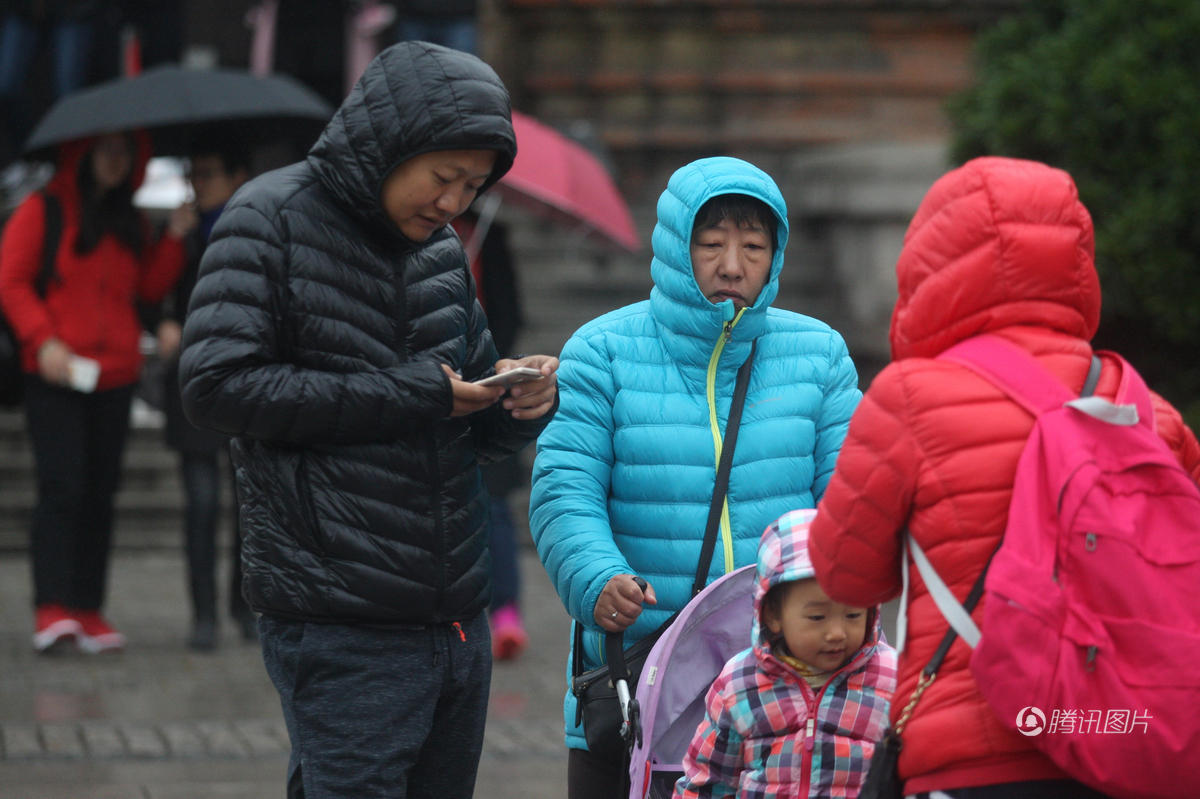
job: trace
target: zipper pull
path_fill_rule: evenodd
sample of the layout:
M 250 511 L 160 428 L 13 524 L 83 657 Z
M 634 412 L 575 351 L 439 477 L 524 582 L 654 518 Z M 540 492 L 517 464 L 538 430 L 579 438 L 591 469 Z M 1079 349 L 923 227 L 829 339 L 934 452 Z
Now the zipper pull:
M 806 723 L 805 743 L 804 744 L 805 750 L 811 752 L 814 747 L 815 719 L 814 717 L 810 715 Z
M 459 637 L 462 642 L 466 642 L 466 637 L 460 623 L 456 621 L 451 625 L 457 633 Z
M 727 344 L 731 340 L 731 336 L 733 323 L 732 321 L 726 321 L 724 324 L 724 330 L 723 335 Z

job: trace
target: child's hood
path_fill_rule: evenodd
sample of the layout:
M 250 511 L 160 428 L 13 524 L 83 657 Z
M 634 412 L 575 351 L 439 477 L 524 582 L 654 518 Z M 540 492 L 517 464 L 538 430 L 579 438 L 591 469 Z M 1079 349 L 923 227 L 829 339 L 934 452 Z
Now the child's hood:
M 817 513 L 815 509 L 798 509 L 786 513 L 766 528 L 759 543 L 757 565 L 757 578 L 754 591 L 754 616 L 753 639 L 755 647 L 770 652 L 770 641 L 761 634 L 761 611 L 765 595 L 777 585 L 816 577 L 809 553 L 809 528 Z M 868 609 L 867 628 L 869 632 L 862 648 L 868 648 L 881 639 L 881 618 L 878 607 Z

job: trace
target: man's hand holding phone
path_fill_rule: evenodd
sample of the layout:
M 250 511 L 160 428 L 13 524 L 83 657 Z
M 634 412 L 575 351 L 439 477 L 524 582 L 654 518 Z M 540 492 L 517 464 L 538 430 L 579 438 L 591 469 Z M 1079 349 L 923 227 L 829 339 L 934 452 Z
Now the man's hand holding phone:
M 457 417 L 471 414 L 489 407 L 499 400 L 504 394 L 506 389 L 502 386 L 493 385 L 485 386 L 462 380 L 461 376 L 446 364 L 441 364 L 441 368 L 448 377 L 451 385 L 453 398 L 453 405 L 450 416 Z
M 454 395 L 454 407 L 450 412 L 450 416 L 464 416 L 489 407 L 506 394 L 503 406 L 512 412 L 513 419 L 538 419 L 554 406 L 554 398 L 558 393 L 558 378 L 553 374 L 558 368 L 558 359 L 550 355 L 529 355 L 520 359 L 502 358 L 496 362 L 496 374 L 469 383 L 447 365 L 443 364 L 442 369 L 450 379 L 450 388 Z
M 540 418 L 553 408 L 557 392 L 557 382 L 556 371 L 559 365 L 559 358 L 542 355 L 532 355 L 517 359 L 501 359 L 496 362 L 495 369 L 500 374 L 524 368 L 536 370 L 540 376 L 536 378 L 516 383 L 508 389 L 508 395 L 503 401 L 503 406 L 511 412 L 514 419 L 529 420 Z
M 513 385 L 531 380 L 539 379 L 542 375 L 539 370 L 527 367 L 518 367 L 503 372 L 499 372 L 488 377 L 473 381 L 473 385 L 482 386 L 500 386 L 509 387 Z
M 440 365 L 450 380 L 454 403 L 451 413 L 452 417 L 467 415 L 487 408 L 508 394 L 503 404 L 516 419 L 536 419 L 548 412 L 553 406 L 557 390 L 556 370 L 559 364 L 558 359 L 552 356 L 535 355 L 517 359 L 501 359 L 494 364 L 497 374 L 474 382 L 463 381 L 460 375 L 446 364 Z

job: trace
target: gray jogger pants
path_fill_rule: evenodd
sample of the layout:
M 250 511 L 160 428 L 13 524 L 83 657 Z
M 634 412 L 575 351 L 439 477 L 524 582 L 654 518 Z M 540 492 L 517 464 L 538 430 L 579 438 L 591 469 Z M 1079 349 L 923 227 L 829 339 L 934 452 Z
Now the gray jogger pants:
M 291 799 L 414 799 L 471 797 L 482 747 L 491 671 L 490 634 L 485 613 L 456 625 L 388 629 L 306 623 L 263 615 L 260 619 L 260 637 L 267 670 L 279 693 L 292 746 L 287 795 Z

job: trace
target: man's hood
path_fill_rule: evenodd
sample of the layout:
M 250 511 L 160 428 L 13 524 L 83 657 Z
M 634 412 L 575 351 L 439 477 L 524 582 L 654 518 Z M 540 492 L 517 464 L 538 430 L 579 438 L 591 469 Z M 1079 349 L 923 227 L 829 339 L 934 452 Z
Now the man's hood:
M 385 178 L 401 163 L 421 153 L 442 150 L 493 150 L 498 154 L 492 172 L 479 192 L 483 192 L 510 170 L 517 151 L 508 91 L 489 65 L 469 54 L 425 42 L 402 42 L 386 49 L 373 59 L 308 154 L 308 161 L 326 187 L 347 207 L 357 209 L 378 225 L 397 231 L 383 209 L 381 194 Z
M 974 159 L 936 181 L 921 203 L 907 231 L 897 266 L 898 298 L 892 315 L 890 336 L 893 358 L 934 357 L 960 340 L 1011 325 L 1041 326 L 1089 340 L 1098 326 L 1101 296 L 1095 265 L 1092 221 L 1068 173 L 1034 161 L 995 157 Z

